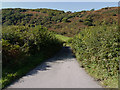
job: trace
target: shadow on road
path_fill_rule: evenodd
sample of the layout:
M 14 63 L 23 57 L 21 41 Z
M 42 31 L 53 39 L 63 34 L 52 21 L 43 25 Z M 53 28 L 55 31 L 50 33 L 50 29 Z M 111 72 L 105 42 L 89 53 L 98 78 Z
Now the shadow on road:
M 54 57 L 49 59 L 44 62 L 39 66 L 37 67 L 26 75 L 31 75 L 35 74 L 40 71 L 50 70 L 52 67 L 49 63 L 51 62 L 55 63 L 53 62 L 60 61 L 66 61 L 71 59 L 75 57 L 74 56 L 70 47 L 64 47 L 60 50 L 61 51 L 57 53 Z

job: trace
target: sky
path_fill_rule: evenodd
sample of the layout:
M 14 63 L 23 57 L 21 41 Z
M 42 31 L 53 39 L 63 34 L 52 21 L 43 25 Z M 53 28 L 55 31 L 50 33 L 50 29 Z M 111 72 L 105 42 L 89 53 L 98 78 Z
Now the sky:
M 4 1 L 2 4 L 2 8 L 24 8 L 31 9 L 42 8 L 57 9 L 57 10 L 70 11 L 74 12 L 79 11 L 86 10 L 90 10 L 94 8 L 96 10 L 106 7 L 116 7 L 118 6 L 118 2 L 5 2 L 6 1 L 8 0 L 5 0 Z M 14 0 L 9 0 L 10 1 L 16 1 Z M 34 1 L 39 1 L 37 0 L 31 0 Z M 43 0 L 46 1 L 50 1 L 48 0 Z M 68 1 L 72 1 L 74 0 L 70 0 Z M 28 0 L 24 0 L 25 1 L 26 1 Z M 19 0 L 17 0 L 19 1 L 21 1 Z M 42 0 L 38 0 L 40 1 Z M 22 1 L 23 1 L 23 0 L 21 0 Z
M 119 2 L 119 0 L 2 0 L 2 2 Z

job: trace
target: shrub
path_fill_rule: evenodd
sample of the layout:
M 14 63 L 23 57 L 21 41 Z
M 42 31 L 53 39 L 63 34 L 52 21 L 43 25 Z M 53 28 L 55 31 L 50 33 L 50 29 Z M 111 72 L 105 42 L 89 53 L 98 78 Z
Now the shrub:
M 90 11 L 95 11 L 95 9 L 91 9 Z
M 14 66 L 19 65 L 15 63 L 17 62 L 21 63 L 21 61 L 20 56 L 21 58 L 25 56 L 35 55 L 35 54 L 45 50 L 49 50 L 51 48 L 60 48 L 58 47 L 62 46 L 61 42 L 55 38 L 54 34 L 51 34 L 53 33 L 47 31 L 47 29 L 40 26 L 34 27 L 33 29 L 33 27 L 17 26 L 9 26 L 11 27 L 7 27 L 3 28 L 3 46 L 2 44 L 3 50 L 3 65 L 5 66 L 9 64 Z M 11 63 L 13 64 L 10 64 Z
M 80 19 L 79 22 L 83 22 L 84 21 Z
M 84 25 L 93 26 L 92 22 L 88 21 L 86 21 L 85 20 Z
M 62 20 L 63 22 L 67 22 L 67 18 L 63 18 Z
M 86 18 L 84 22 L 84 25 L 93 26 L 92 21 L 93 23 L 93 19 L 90 17 L 91 18 Z
M 71 46 L 73 50 L 76 55 L 77 59 L 81 62 L 81 66 L 83 67 L 98 80 L 100 80 L 106 82 L 107 80 L 106 86 L 109 87 L 108 83 L 112 83 L 114 87 L 117 87 L 118 83 L 117 82 L 119 66 L 118 67 L 119 59 L 118 52 L 120 52 L 120 45 L 118 44 L 120 41 L 120 36 L 117 29 L 118 29 L 117 26 L 113 25 L 111 26 L 99 26 L 93 27 L 83 30 L 79 33 L 80 34 L 76 36 L 68 43 L 71 43 Z M 113 79 L 117 81 L 114 83 L 112 82 L 111 78 L 115 78 Z

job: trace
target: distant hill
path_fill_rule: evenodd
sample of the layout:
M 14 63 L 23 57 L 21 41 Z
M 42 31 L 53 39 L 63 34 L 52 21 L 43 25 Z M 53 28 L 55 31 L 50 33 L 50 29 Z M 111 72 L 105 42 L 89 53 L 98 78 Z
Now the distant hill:
M 48 30 L 53 31 L 59 34 L 65 35 L 66 36 L 70 36 L 70 37 L 75 35 L 79 33 L 82 29 L 91 26 L 96 26 L 106 24 L 106 25 L 117 24 L 118 18 L 118 8 L 116 7 L 106 7 L 99 10 L 95 10 L 93 9 L 89 11 L 85 11 L 75 12 L 73 13 L 69 11 L 67 12 L 62 11 L 58 10 L 46 9 L 22 9 L 18 8 L 14 9 L 11 8 L 5 9 L 2 10 L 2 20 L 3 26 L 10 25 L 17 25 L 26 26 L 26 25 L 30 27 L 35 27 L 37 25 L 41 25 L 48 28 Z

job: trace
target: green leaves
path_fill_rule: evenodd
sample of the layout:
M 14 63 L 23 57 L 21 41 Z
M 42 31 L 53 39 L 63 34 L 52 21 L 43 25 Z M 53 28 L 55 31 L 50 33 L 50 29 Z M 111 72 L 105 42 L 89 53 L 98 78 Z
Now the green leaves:
M 21 63 L 21 58 L 23 58 L 28 55 L 34 55 L 41 52 L 42 51 L 49 49 L 55 47 L 53 48 L 58 48 L 63 45 L 62 44 L 60 40 L 59 42 L 59 40 L 55 38 L 54 34 L 48 31 L 47 30 L 46 28 L 39 26 L 35 26 L 37 27 L 32 28 L 25 26 L 10 26 L 8 27 L 3 27 L 3 37 L 2 41 L 3 45 L 2 44 L 3 54 L 3 65 L 6 66 L 10 63 L 12 63 L 18 65 L 20 61 Z M 14 64 L 13 66 L 15 66 Z M 24 61 L 23 62 L 24 64 Z
M 118 70 L 119 66 L 118 65 L 119 61 L 118 57 L 119 58 L 118 52 L 120 51 L 118 39 L 120 39 L 120 35 L 118 34 L 117 27 L 116 25 L 109 26 L 105 26 L 106 25 L 102 26 L 98 26 L 89 28 L 85 28 L 87 29 L 81 31 L 78 35 L 73 38 L 71 42 L 71 46 L 73 50 L 76 54 L 77 59 L 80 61 L 84 68 L 85 66 L 86 70 L 98 79 L 101 80 L 109 79 L 113 77 L 116 78 L 118 77 Z M 94 73 L 93 71 L 94 68 Z M 116 85 L 117 87 L 117 82 Z

